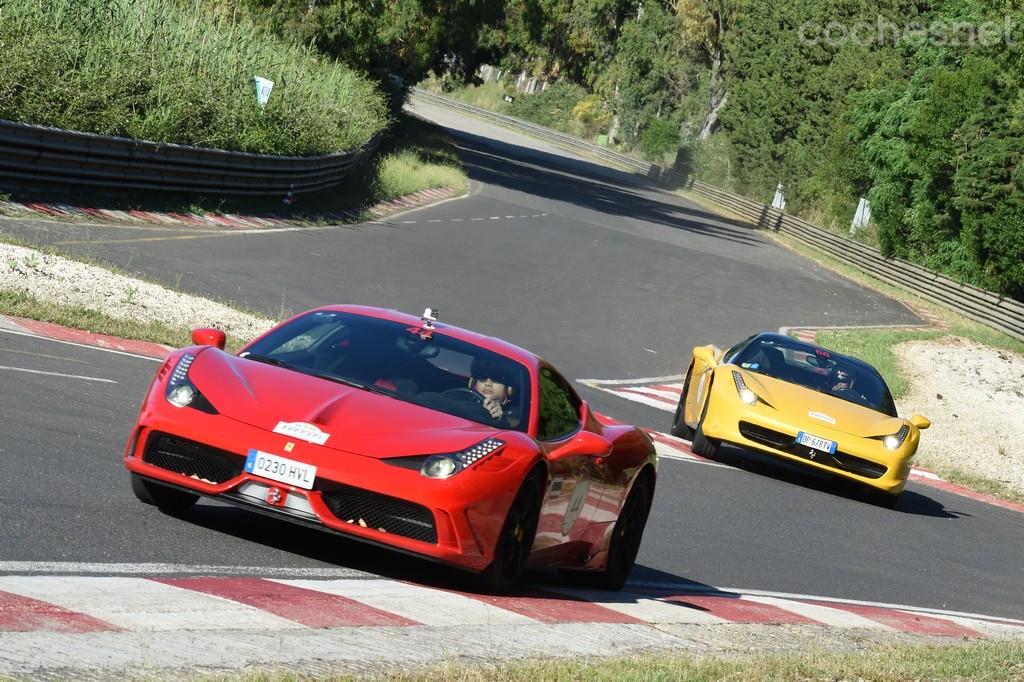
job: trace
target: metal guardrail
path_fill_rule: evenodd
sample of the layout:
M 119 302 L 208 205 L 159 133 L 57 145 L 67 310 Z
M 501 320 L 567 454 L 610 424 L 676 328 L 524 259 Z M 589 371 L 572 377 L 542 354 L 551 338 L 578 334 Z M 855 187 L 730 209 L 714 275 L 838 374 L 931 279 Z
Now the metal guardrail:
M 53 184 L 163 191 L 179 191 L 218 195 L 280 196 L 289 192 L 298 194 L 328 188 L 341 183 L 355 166 L 375 152 L 380 140 L 379 134 L 354 151 L 311 157 L 263 155 L 114 137 L 0 120 L 0 181 L 20 185 Z
M 532 123 L 477 107 L 414 87 L 411 99 L 464 112 L 634 171 L 665 187 L 687 189 L 707 198 L 759 228 L 779 232 L 826 253 L 883 281 L 903 288 L 925 299 L 949 308 L 968 318 L 989 326 L 1024 342 L 1024 303 L 953 279 L 901 259 L 883 257 L 877 249 L 847 238 L 757 201 L 732 193 L 664 168 Z

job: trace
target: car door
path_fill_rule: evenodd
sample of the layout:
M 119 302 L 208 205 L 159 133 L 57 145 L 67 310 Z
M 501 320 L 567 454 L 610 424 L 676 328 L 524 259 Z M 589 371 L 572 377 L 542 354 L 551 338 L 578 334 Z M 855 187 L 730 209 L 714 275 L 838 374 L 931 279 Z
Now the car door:
M 549 459 L 549 480 L 534 548 L 535 558 L 547 563 L 574 562 L 590 551 L 590 543 L 585 540 L 587 529 L 601 500 L 604 475 L 596 457 L 585 455 L 573 455 Z M 546 454 L 554 452 L 560 447 L 570 442 L 582 428 L 582 401 L 564 378 L 549 365 L 541 365 L 538 372 L 539 390 L 537 439 Z

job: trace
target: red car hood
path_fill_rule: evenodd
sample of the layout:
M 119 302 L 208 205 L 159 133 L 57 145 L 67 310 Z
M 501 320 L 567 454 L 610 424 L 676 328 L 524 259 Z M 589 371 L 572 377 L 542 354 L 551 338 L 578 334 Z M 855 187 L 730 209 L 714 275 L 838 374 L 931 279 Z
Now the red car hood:
M 326 447 L 376 458 L 458 451 L 475 444 L 496 433 L 494 428 L 386 396 L 328 381 L 276 366 L 240 358 L 212 348 L 199 353 L 189 371 L 189 379 L 222 415 L 271 432 L 282 422 L 297 424 L 296 429 L 305 429 L 304 425 L 312 425 L 328 436 L 322 444 Z

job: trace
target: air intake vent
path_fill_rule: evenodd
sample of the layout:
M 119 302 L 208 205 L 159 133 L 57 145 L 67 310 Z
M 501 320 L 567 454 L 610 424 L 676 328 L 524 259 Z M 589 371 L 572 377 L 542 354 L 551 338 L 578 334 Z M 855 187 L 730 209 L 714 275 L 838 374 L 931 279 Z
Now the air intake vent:
M 343 521 L 429 543 L 436 544 L 437 538 L 433 515 L 426 507 L 404 500 L 383 495 L 362 489 L 326 481 L 317 482 L 315 488 L 322 491 L 322 499 L 334 516 Z
M 143 457 L 143 461 L 158 467 L 212 484 L 220 484 L 241 475 L 244 467 L 245 457 L 237 454 L 215 448 L 201 443 L 159 432 L 154 432 L 149 436 Z

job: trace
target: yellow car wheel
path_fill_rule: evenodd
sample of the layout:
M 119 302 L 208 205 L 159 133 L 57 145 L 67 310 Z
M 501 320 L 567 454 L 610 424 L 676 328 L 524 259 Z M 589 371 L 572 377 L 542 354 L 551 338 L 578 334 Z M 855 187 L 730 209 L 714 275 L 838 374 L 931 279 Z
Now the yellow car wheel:
M 708 395 L 692 440 L 691 449 L 693 453 L 703 457 L 712 458 L 716 458 L 720 446 L 720 442 L 706 437 L 703 431 L 703 424 L 710 404 L 711 394 L 711 386 L 709 383 L 708 390 Z
M 692 374 L 693 368 L 692 362 L 688 369 L 673 422 L 671 428 L 672 435 L 692 441 L 694 434 L 694 430 L 685 423 L 685 404 Z

